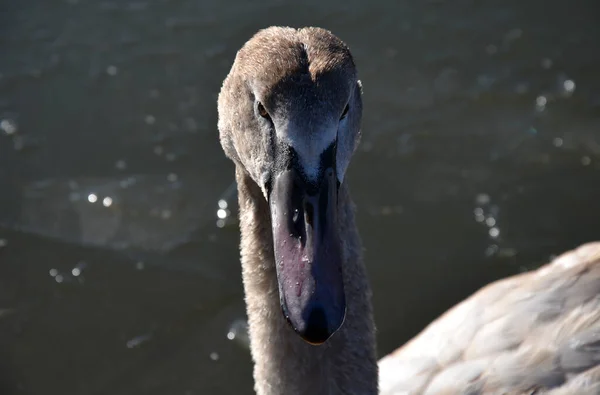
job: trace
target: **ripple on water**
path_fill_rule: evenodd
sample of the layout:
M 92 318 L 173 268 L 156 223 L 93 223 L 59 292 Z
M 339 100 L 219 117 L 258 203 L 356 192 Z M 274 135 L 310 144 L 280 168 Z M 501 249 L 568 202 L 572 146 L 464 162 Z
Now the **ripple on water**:
M 133 176 L 120 179 L 109 178 L 49 179 L 40 180 L 26 184 L 20 197 L 23 208 L 15 225 L 20 230 L 80 244 L 106 247 L 121 250 L 129 248 L 166 251 L 186 241 L 193 230 L 197 229 L 198 224 L 213 222 L 210 207 L 188 203 L 199 201 L 206 193 L 198 187 L 196 179 L 190 179 L 177 175 L 177 181 L 172 184 L 173 176 L 155 175 L 151 176 Z

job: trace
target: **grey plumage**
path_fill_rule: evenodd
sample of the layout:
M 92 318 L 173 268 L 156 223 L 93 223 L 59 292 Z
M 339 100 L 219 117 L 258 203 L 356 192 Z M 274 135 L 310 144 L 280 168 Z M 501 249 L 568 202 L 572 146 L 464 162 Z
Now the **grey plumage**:
M 336 111 L 338 119 L 343 109 L 343 95 L 352 96 L 354 110 L 349 116 L 349 125 L 337 152 L 338 162 L 347 163 L 357 143 L 362 105 L 353 61 L 347 47 L 329 32 L 319 29 L 271 28 L 260 32 L 239 51 L 231 71 L 224 83 L 219 98 L 219 128 L 224 152 L 235 162 L 240 214 L 242 272 L 249 323 L 256 392 L 261 395 L 348 394 L 377 395 L 377 367 L 370 290 L 361 256 L 361 245 L 354 220 L 354 210 L 345 183 L 340 188 L 338 226 L 345 231 L 343 240 L 344 276 L 347 304 L 345 323 L 337 333 L 323 345 L 313 346 L 303 341 L 287 324 L 281 313 L 274 258 L 270 211 L 265 196 L 265 174 L 271 173 L 275 165 L 269 136 L 271 131 L 261 124 L 254 110 L 256 97 L 265 102 L 273 112 L 280 111 L 279 119 L 298 113 Z M 307 143 L 320 131 L 317 125 L 305 125 Z M 324 101 L 333 101 L 338 107 L 311 102 L 320 94 Z M 283 86 L 287 89 L 276 95 Z M 352 95 L 352 89 L 358 90 L 356 95 Z
M 568 394 L 600 394 L 600 243 L 591 243 L 562 255 L 551 263 L 535 271 L 518 275 L 490 284 L 447 312 L 406 345 L 380 360 L 380 381 L 383 394 L 529 394 L 533 393 Z
M 519 275 L 488 285 L 432 323 L 418 336 L 377 363 L 370 287 L 362 260 L 362 249 L 354 217 L 354 208 L 344 176 L 352 155 L 359 141 L 362 111 L 361 88 L 352 56 L 345 44 L 328 31 L 315 28 L 297 29 L 272 27 L 259 32 L 239 51 L 231 71 L 224 82 L 218 101 L 220 140 L 226 155 L 234 161 L 239 194 L 242 272 L 248 313 L 256 392 L 260 395 L 348 394 L 375 395 L 381 387 L 381 395 L 420 394 L 600 394 L 600 243 L 589 244 L 567 253 L 537 271 Z M 268 202 L 270 179 L 278 167 L 276 151 L 279 143 L 288 142 L 301 151 L 304 166 L 318 164 L 316 156 L 327 141 L 325 135 L 335 128 L 337 175 L 339 180 L 337 225 L 342 236 L 343 280 L 346 297 L 346 318 L 341 328 L 324 344 L 316 346 L 304 342 L 287 324 L 281 312 L 273 245 L 272 220 Z M 270 124 L 260 118 L 256 110 L 259 100 L 271 113 Z M 347 102 L 350 107 L 347 119 L 339 116 Z

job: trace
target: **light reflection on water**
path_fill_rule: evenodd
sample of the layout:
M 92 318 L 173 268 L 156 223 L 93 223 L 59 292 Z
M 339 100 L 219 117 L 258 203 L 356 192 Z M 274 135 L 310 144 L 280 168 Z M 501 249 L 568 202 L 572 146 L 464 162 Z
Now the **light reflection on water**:
M 238 206 L 232 164 L 222 155 L 216 130 L 216 94 L 237 50 L 250 34 L 282 17 L 291 25 L 325 25 L 348 41 L 355 54 L 365 92 L 364 137 L 348 173 L 373 286 L 380 350 L 387 353 L 417 332 L 434 317 L 482 285 L 497 278 L 536 267 L 551 256 L 597 236 L 600 162 L 598 52 L 598 25 L 585 7 L 511 1 L 474 8 L 467 2 L 337 4 L 323 1 L 305 9 L 293 3 L 225 4 L 221 2 L 69 2 L 44 6 L 35 2 L 16 2 L 9 11 L 9 19 L 28 23 L 7 24 L 6 53 L 0 60 L 0 347 L 6 357 L 0 364 L 0 384 L 10 393 L 204 394 L 251 394 L 250 364 L 239 263 Z
M 232 226 L 237 225 L 237 186 L 235 182 L 234 182 L 223 192 L 217 203 L 217 209 L 216 214 L 217 218 L 216 225 L 218 228 L 222 228 L 226 226 Z

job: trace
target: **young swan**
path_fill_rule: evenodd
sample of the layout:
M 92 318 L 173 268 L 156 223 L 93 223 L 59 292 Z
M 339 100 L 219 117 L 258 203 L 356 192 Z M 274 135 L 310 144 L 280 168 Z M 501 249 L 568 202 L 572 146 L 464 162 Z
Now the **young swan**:
M 361 257 L 361 245 L 354 220 L 353 205 L 343 176 L 358 142 L 362 107 L 360 86 L 350 52 L 340 40 L 323 29 L 270 28 L 257 33 L 240 51 L 219 95 L 219 127 L 222 146 L 227 156 L 235 162 L 240 208 L 242 270 L 245 289 L 256 390 L 259 395 L 334 395 L 377 395 L 378 379 L 370 289 Z M 564 254 L 543 268 L 490 284 L 441 316 L 410 342 L 381 360 L 379 381 L 383 395 L 452 394 L 499 394 L 600 395 L 600 243 L 591 243 Z
M 246 299 L 256 392 L 260 395 L 352 394 L 373 395 L 378 393 L 378 376 L 370 288 L 361 257 L 361 244 L 356 228 L 352 202 L 343 177 L 359 140 L 362 111 L 361 88 L 351 53 L 344 43 L 328 31 L 316 28 L 297 29 L 272 27 L 256 34 L 238 53 L 232 68 L 224 82 L 218 100 L 220 140 L 226 155 L 234 161 L 239 194 L 242 272 Z

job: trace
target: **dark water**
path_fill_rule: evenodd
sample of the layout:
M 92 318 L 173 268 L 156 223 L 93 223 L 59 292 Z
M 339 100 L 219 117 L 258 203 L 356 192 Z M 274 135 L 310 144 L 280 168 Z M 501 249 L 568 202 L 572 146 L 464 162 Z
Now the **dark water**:
M 218 199 L 232 203 L 233 168 L 220 151 L 216 128 L 216 95 L 238 48 L 258 29 L 272 24 L 321 26 L 331 29 L 352 47 L 365 89 L 364 139 L 349 172 L 374 293 L 381 355 L 402 344 L 441 312 L 489 281 L 538 266 L 554 254 L 600 237 L 600 26 L 595 1 L 474 1 L 328 2 L 164 0 L 160 1 L 24 0 L 3 3 L 0 9 L 0 311 L 0 390 L 2 394 L 251 394 L 252 382 L 249 352 L 226 336 L 233 322 L 244 318 L 235 221 L 216 227 Z

